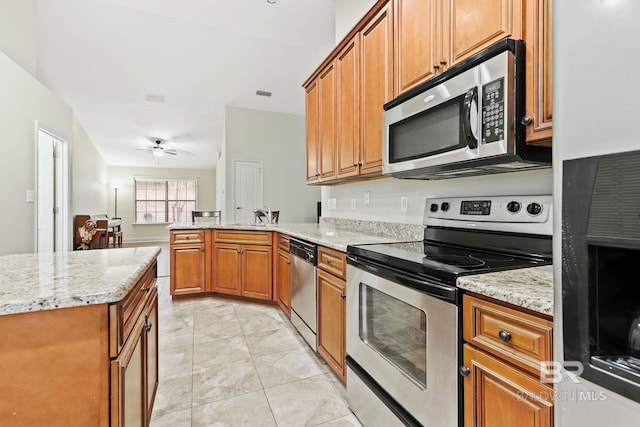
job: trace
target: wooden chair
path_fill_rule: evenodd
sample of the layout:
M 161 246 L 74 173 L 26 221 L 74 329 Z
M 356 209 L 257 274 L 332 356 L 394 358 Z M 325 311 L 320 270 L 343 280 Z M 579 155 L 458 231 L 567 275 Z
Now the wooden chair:
M 272 216 L 272 223 L 278 223 L 279 217 L 279 210 L 277 210 L 271 212 Z M 266 218 L 266 215 L 262 212 L 258 211 L 260 212 L 255 212 L 255 216 L 261 223 L 263 222 L 263 218 Z
M 123 233 L 120 225 L 116 225 L 110 230 L 108 234 L 108 238 L 107 247 L 122 248 Z M 121 218 L 111 218 L 114 220 L 121 220 Z
M 215 211 L 192 211 L 192 222 L 196 223 L 196 218 L 211 218 L 212 223 L 213 222 L 220 223 L 221 221 L 221 211 L 217 210 Z

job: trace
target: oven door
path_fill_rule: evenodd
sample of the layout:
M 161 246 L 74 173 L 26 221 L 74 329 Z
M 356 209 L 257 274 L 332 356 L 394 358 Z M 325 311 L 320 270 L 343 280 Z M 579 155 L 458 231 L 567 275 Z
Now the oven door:
M 347 382 L 347 395 L 355 414 L 362 419 L 375 412 L 374 405 L 381 406 L 379 401 L 369 401 L 370 409 L 363 407 L 358 385 L 365 379 L 373 380 L 373 388 L 378 386 L 392 398 L 391 402 L 381 399 L 393 412 L 394 401 L 420 423 L 426 425 L 458 426 L 458 381 L 457 370 L 458 310 L 456 305 L 412 288 L 391 281 L 367 271 L 365 266 L 347 266 L 347 354 L 366 375 L 349 375 Z

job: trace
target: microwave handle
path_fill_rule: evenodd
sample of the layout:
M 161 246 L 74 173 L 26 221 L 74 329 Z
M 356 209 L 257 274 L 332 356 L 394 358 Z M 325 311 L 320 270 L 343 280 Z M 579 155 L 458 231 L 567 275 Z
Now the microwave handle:
M 472 130 L 471 117 L 471 111 L 473 102 L 475 99 L 477 107 L 478 90 L 477 87 L 474 87 L 466 93 L 464 101 L 463 128 L 463 132 L 467 142 L 468 147 L 472 149 L 477 148 L 478 144 L 478 140 L 473 134 Z

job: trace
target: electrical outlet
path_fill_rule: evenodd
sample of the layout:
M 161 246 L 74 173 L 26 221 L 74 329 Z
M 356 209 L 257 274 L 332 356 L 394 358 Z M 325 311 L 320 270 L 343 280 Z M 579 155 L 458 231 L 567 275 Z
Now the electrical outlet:
M 334 198 L 328 200 L 328 209 L 333 210 L 337 209 L 336 208 L 336 199 Z
M 356 209 L 356 200 L 357 199 L 353 198 L 351 200 L 351 209 Z
M 408 209 L 408 197 L 406 196 L 402 196 L 401 199 L 401 211 L 407 211 Z
M 366 191 L 364 195 L 364 205 L 366 206 L 370 206 L 370 191 Z

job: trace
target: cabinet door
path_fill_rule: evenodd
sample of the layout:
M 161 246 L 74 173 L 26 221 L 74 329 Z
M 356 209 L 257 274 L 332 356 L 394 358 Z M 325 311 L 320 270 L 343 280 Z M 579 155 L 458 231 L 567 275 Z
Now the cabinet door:
M 204 291 L 206 284 L 206 262 L 205 243 L 189 245 L 184 244 L 171 246 L 170 251 L 170 262 L 171 268 L 170 283 L 171 295 L 178 295 L 199 293 Z
M 241 245 L 222 244 L 216 243 L 213 251 L 214 255 L 214 262 L 213 273 L 214 279 L 213 287 L 216 292 L 237 295 L 241 294 L 240 282 L 241 276 Z
M 146 412 L 147 402 L 145 396 L 146 379 L 145 374 L 145 353 L 143 331 L 144 321 L 142 317 L 136 328 L 135 333 L 131 335 L 119 356 L 111 362 L 111 391 L 112 413 L 111 417 L 112 427 L 129 427 L 146 426 Z
M 382 166 L 382 141 L 383 105 L 393 98 L 393 71 L 391 3 L 389 3 L 362 29 L 360 42 L 361 52 L 361 103 L 361 130 L 362 134 L 361 159 L 362 165 L 360 171 L 361 175 L 380 173 Z
M 306 166 L 307 182 L 317 182 L 319 176 L 318 153 L 318 104 L 318 85 L 316 80 L 309 85 L 306 89 L 305 99 L 306 105 Z
M 436 25 L 436 5 L 439 0 L 394 0 L 394 22 L 395 66 L 394 70 L 395 86 L 395 96 L 434 76 L 440 66 L 439 47 L 437 43 L 438 36 Z
M 359 110 L 360 106 L 359 77 L 360 68 L 359 59 L 359 39 L 357 34 L 340 53 L 336 58 L 337 88 L 336 94 L 337 98 L 337 174 L 339 178 L 354 176 L 359 173 L 360 151 L 360 135 Z
M 276 275 L 276 280 L 277 302 L 284 312 L 290 317 L 291 313 L 290 302 L 291 297 L 290 284 L 290 256 L 289 252 L 279 249 L 277 258 Z
M 499 360 L 465 343 L 464 350 L 464 365 L 471 371 L 464 379 L 464 419 L 465 427 L 509 427 L 516 426 L 549 427 L 553 425 L 553 389 L 539 382 L 538 378 L 530 376 Z
M 247 297 L 270 300 L 272 299 L 272 257 L 273 255 L 271 246 L 243 246 L 241 250 L 241 254 L 243 258 L 243 267 L 242 290 L 241 295 Z
M 526 0 L 525 23 L 526 58 L 526 109 L 525 114 L 533 120 L 526 128 L 526 143 L 548 146 L 551 144 L 552 130 L 552 63 L 551 46 L 552 24 L 551 14 L 552 4 L 551 0 Z
M 523 38 L 523 9 L 522 0 L 443 0 L 444 9 L 443 16 L 448 21 L 444 23 L 443 33 L 450 35 L 444 39 L 444 46 L 452 65 L 504 38 L 508 37 L 518 39 Z
M 335 158 L 336 160 L 335 129 L 335 95 L 336 91 L 335 78 L 335 68 L 334 63 L 330 63 L 319 76 L 319 102 L 318 106 L 319 124 L 319 146 L 320 162 L 319 166 L 320 180 L 329 180 L 336 177 Z
M 154 290 L 154 295 L 152 295 L 145 318 L 145 325 L 146 371 L 146 385 L 147 407 L 147 422 L 150 420 L 158 384 L 159 373 L 158 364 L 158 305 L 157 290 Z
M 345 342 L 346 332 L 346 285 L 345 281 L 318 269 L 317 278 L 318 306 L 318 351 L 341 379 L 346 380 L 345 360 L 346 352 Z

